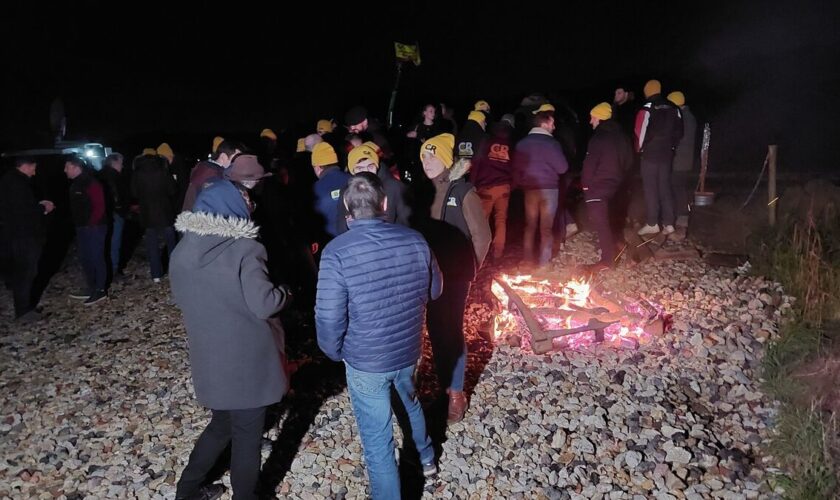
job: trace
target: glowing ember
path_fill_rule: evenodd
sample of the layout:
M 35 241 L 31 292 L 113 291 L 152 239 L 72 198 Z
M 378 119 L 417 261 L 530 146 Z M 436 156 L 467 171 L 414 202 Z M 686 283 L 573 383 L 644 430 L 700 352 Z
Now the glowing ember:
M 575 279 L 564 283 L 553 283 L 548 280 L 535 280 L 529 275 L 512 276 L 503 274 L 491 283 L 491 291 L 499 301 L 500 309 L 493 322 L 493 335 L 497 339 L 505 335 L 517 335 L 531 338 L 531 344 L 536 352 L 548 350 L 551 346 L 584 347 L 595 342 L 602 342 L 615 347 L 636 347 L 650 340 L 651 335 L 662 329 L 664 315 L 661 307 L 643 300 L 628 300 L 620 297 L 608 298 L 594 292 L 590 283 L 584 280 Z M 519 310 L 521 306 L 529 311 L 525 315 Z M 514 301 L 508 291 L 517 297 Z

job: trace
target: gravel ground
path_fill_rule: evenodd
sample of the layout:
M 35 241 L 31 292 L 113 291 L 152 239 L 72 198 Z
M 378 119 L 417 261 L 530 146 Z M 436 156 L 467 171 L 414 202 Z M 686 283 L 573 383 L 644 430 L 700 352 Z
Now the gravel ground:
M 765 344 L 775 336 L 779 319 L 791 306 L 776 284 L 729 269 L 715 269 L 697 260 L 650 262 L 609 272 L 604 285 L 658 302 L 674 317 L 671 330 L 636 349 L 599 346 L 534 355 L 529 349 L 488 342 L 486 331 L 492 316 L 488 287 L 493 273 L 515 271 L 510 265 L 489 266 L 474 287 L 466 321 L 469 350 L 468 387 L 473 393 L 467 419 L 446 429 L 428 351 L 421 362 L 419 385 L 439 453 L 440 475 L 424 484 L 412 464 L 411 450 L 400 450 L 405 496 L 429 498 L 676 498 L 776 498 L 782 493 L 767 486 L 774 460 L 761 452 L 775 413 L 773 404 L 759 390 L 758 371 Z M 46 319 L 26 327 L 11 322 L 11 295 L 5 290 L 0 298 L 0 396 L 0 498 L 174 498 L 174 485 L 196 438 L 209 419 L 209 412 L 194 403 L 180 312 L 170 303 L 168 283 L 153 284 L 143 262 L 134 262 L 126 278 L 112 287 L 110 300 L 89 308 L 66 297 L 79 277 L 75 265 L 55 276 L 42 301 Z M 271 412 L 273 421 L 264 450 L 264 479 L 270 491 L 293 498 L 365 498 L 367 485 L 358 437 L 340 367 L 317 354 L 309 314 L 290 314 L 286 321 L 290 354 L 301 366 L 293 380 L 293 392 Z M 575 237 L 552 263 L 556 276 L 567 276 L 577 263 L 595 260 L 591 234 Z

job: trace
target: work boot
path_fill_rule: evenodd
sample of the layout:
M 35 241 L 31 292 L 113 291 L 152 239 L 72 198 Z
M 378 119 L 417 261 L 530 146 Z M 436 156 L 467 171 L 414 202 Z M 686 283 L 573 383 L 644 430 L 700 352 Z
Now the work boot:
M 657 234 L 660 232 L 660 228 L 658 224 L 650 225 L 645 225 L 636 233 L 640 236 Z
M 447 392 L 449 396 L 448 414 L 447 419 L 449 423 L 455 423 L 461 421 L 464 417 L 465 413 L 468 408 L 468 401 L 464 391 L 459 391 L 448 389 Z

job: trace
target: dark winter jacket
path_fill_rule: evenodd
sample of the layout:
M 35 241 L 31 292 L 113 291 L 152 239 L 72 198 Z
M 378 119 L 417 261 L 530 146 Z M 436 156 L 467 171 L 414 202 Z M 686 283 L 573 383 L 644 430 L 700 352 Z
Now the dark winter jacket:
M 3 235 L 7 241 L 28 239 L 43 240 L 45 236 L 44 206 L 40 204 L 33 190 L 32 180 L 16 168 L 12 168 L 0 180 L 0 220 L 2 220 Z
M 482 148 L 477 157 L 473 162 L 470 171 L 470 180 L 477 189 L 501 185 L 510 185 L 512 181 L 513 158 L 513 144 L 511 138 L 512 128 L 501 124 L 496 126 L 493 135 L 483 143 Z
M 182 211 L 192 210 L 194 203 L 204 184 L 214 179 L 219 179 L 223 178 L 224 168 L 219 164 L 211 160 L 198 162 L 190 174 L 189 180 L 189 184 L 186 190 L 182 207 Z
M 636 151 L 641 153 L 641 158 L 655 161 L 669 161 L 673 159 L 674 151 L 683 134 L 683 126 L 680 111 L 675 105 L 658 94 L 650 97 L 637 114 L 635 129 L 635 145 Z
M 106 224 L 106 207 L 103 187 L 101 183 L 91 174 L 84 169 L 81 174 L 72 180 L 69 191 L 69 201 L 72 217 L 75 227 L 98 226 Z
M 586 155 L 584 159 L 581 179 L 586 200 L 612 198 L 623 180 L 632 163 L 632 152 L 629 140 L 625 135 L 619 123 L 611 119 L 601 122 L 595 130 L 589 142 Z
M 229 218 L 205 213 L 184 212 L 177 217 L 176 228 L 185 235 L 173 251 L 169 268 L 173 298 L 182 311 L 188 337 L 189 355 L 196 398 L 204 406 L 216 410 L 248 409 L 270 405 L 281 400 L 289 387 L 280 358 L 283 346 L 277 342 L 268 320 L 286 305 L 288 296 L 284 289 L 275 287 L 268 278 L 266 266 L 266 253 L 263 245 L 255 241 L 259 229 L 248 219 Z
M 674 172 L 687 172 L 693 170 L 695 161 L 697 154 L 696 142 L 697 138 L 697 120 L 686 104 L 680 110 L 682 116 L 683 130 L 683 135 L 676 149 L 673 165 Z
M 99 176 L 106 192 L 106 206 L 109 212 L 125 217 L 128 211 L 128 206 L 129 190 L 125 176 L 120 172 L 106 165 L 100 172 Z
M 518 143 L 515 149 L 514 168 L 514 184 L 523 189 L 559 189 L 561 176 L 568 171 L 569 166 L 560 143 L 551 135 L 541 132 L 542 129 L 535 128 Z
M 487 134 L 478 122 L 471 120 L 467 120 L 457 137 L 455 142 L 454 153 L 456 158 L 475 159 L 482 146 L 483 142 L 487 139 Z
M 313 186 L 313 190 L 315 198 L 315 210 L 323 219 L 321 223 L 323 231 L 330 237 L 334 237 L 338 234 L 337 221 L 337 212 L 341 191 L 346 185 L 351 176 L 337 167 L 330 167 L 325 170 Z
M 408 190 L 405 184 L 391 176 L 380 177 L 387 199 L 387 207 L 385 215 L 383 219 L 387 222 L 400 224 L 404 226 L 410 226 L 411 208 L 408 198 L 409 197 Z M 346 186 L 345 182 L 345 186 L 341 189 L 337 206 L 337 210 L 336 225 L 338 234 L 346 232 L 348 228 L 347 222 L 349 215 L 342 201 Z
M 173 226 L 175 215 L 174 200 L 176 193 L 176 183 L 168 171 L 168 167 L 165 159 L 156 155 L 145 155 L 136 158 L 134 162 L 134 170 L 131 185 L 131 193 L 138 201 L 140 208 L 140 219 L 143 226 L 149 228 L 157 228 Z
M 422 342 L 422 332 L 427 301 L 440 296 L 442 289 L 441 274 L 427 243 L 419 233 L 406 227 L 376 219 L 351 221 L 349 230 L 335 238 L 325 247 L 320 264 L 315 312 L 318 344 L 327 356 L 336 361 L 343 360 L 354 368 L 364 372 L 379 373 L 398 370 L 416 363 L 420 357 Z

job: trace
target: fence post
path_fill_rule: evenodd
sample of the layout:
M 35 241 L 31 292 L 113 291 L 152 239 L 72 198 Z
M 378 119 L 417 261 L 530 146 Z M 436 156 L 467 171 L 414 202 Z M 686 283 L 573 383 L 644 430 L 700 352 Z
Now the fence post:
M 776 222 L 777 190 L 776 180 L 777 166 L 777 145 L 768 145 L 768 166 L 769 170 L 768 179 L 768 214 L 770 226 L 774 226 Z

